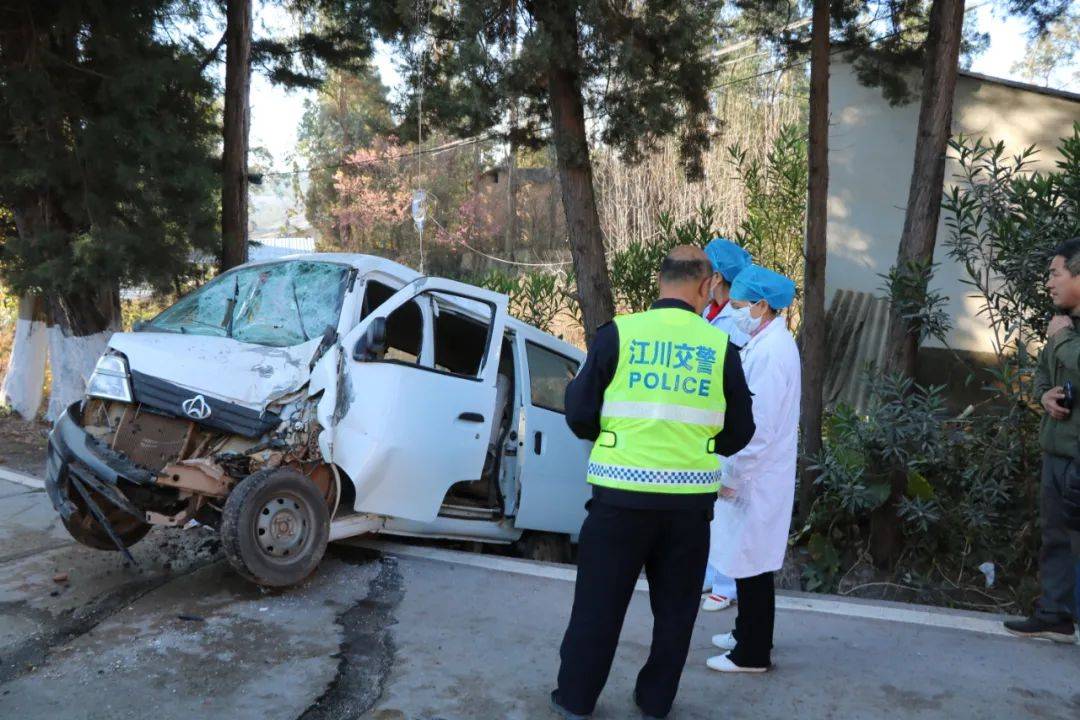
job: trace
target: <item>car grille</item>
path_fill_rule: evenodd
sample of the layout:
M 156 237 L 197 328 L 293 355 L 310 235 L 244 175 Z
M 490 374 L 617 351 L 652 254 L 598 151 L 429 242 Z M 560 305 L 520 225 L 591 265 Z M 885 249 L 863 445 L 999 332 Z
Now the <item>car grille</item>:
M 121 453 L 137 465 L 156 470 L 167 464 L 187 457 L 208 438 L 210 433 L 202 430 L 191 421 L 159 414 L 137 404 L 130 404 L 92 399 L 86 403 L 83 415 L 83 425 L 91 430 L 98 429 L 94 434 L 111 448 Z
M 130 406 L 121 419 L 112 443 L 113 448 L 125 455 L 134 462 L 145 467 L 158 469 L 185 456 L 195 433 L 194 423 L 145 411 L 141 406 Z
M 200 396 L 210 415 L 198 421 L 200 425 L 249 438 L 257 438 L 277 427 L 282 419 L 274 413 L 255 410 L 200 393 L 133 370 L 131 375 L 135 399 L 142 404 L 168 414 L 186 419 L 183 402 Z

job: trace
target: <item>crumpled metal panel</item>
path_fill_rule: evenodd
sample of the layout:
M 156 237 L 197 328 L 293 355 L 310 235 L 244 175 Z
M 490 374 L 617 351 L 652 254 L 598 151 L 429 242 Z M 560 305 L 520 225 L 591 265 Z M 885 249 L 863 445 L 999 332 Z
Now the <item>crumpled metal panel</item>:
M 824 385 L 824 400 L 826 407 L 831 409 L 841 404 L 851 406 L 861 413 L 867 411 L 871 389 L 866 370 L 870 367 L 883 368 L 889 313 L 889 304 L 887 299 L 874 296 L 870 293 L 839 289 L 832 299 L 827 314 L 826 356 L 828 360 Z
M 158 469 L 181 458 L 192 428 L 193 422 L 143 411 L 137 406 L 130 406 L 120 422 L 113 439 L 112 448 L 124 455 L 134 463 L 147 468 Z

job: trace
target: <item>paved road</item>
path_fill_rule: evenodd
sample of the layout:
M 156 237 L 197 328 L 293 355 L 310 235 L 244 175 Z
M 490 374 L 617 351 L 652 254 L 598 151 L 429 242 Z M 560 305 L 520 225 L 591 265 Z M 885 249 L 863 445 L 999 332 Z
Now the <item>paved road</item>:
M 546 700 L 573 591 L 562 568 L 520 565 L 526 574 L 461 564 L 468 556 L 442 552 L 439 560 L 414 557 L 415 553 L 338 546 L 308 584 L 288 592 L 263 592 L 239 580 L 222 560 L 210 531 L 156 532 L 136 546 L 139 568 L 127 568 L 116 554 L 90 551 L 66 541 L 42 493 L 0 482 L 0 718 L 105 720 L 114 718 L 368 720 L 546 719 Z M 1080 649 L 925 625 L 784 609 L 777 619 L 776 671 L 764 676 L 724 677 L 704 668 L 710 634 L 730 628 L 732 613 L 701 615 L 676 708 L 678 718 L 1069 718 L 1080 718 Z M 634 717 L 629 697 L 634 675 L 646 656 L 651 625 L 646 592 L 635 593 L 612 675 L 596 714 L 597 720 Z M 959 619 L 973 626 L 987 626 L 987 618 L 966 614 Z M 954 616 L 935 612 L 930 617 L 949 625 Z M 67 572 L 67 582 L 54 582 L 57 572 Z

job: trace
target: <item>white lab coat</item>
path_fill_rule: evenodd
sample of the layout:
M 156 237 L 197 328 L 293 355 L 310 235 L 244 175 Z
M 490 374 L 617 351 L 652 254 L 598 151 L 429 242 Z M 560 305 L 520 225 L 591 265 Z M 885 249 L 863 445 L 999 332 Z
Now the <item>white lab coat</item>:
M 723 573 L 735 578 L 745 578 L 780 569 L 783 564 L 790 527 L 795 488 L 801 379 L 800 359 L 796 344 L 782 317 L 777 317 L 765 329 L 750 339 L 739 355 L 753 400 L 754 436 L 745 448 L 726 461 L 723 484 L 735 490 L 735 500 L 719 498 L 711 533 L 710 564 Z

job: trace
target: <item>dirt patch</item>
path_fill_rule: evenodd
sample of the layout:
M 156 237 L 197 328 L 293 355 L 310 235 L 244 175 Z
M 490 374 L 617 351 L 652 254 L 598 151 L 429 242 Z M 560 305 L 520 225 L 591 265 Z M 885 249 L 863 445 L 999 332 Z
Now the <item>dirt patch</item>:
M 26 421 L 8 410 L 0 410 L 0 465 L 9 468 L 40 477 L 44 474 L 47 448 L 47 439 L 50 427 L 47 423 L 38 421 Z

